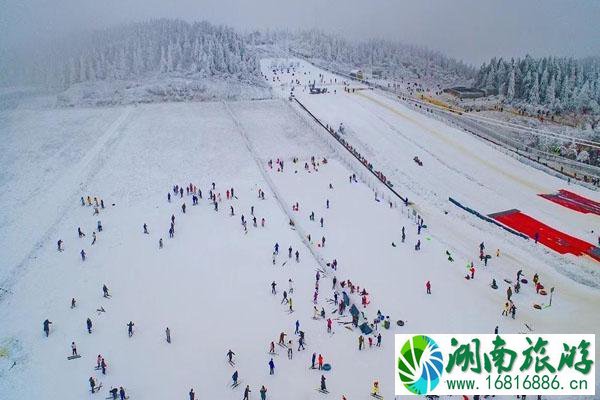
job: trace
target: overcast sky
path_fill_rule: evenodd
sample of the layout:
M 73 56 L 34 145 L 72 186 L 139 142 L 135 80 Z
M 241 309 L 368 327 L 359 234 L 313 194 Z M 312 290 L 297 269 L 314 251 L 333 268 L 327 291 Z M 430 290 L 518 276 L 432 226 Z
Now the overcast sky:
M 332 0 L 0 0 L 0 41 L 3 47 L 18 44 L 38 42 L 40 38 L 48 38 L 84 29 L 97 28 L 129 21 L 141 21 L 156 17 L 181 18 L 187 20 L 207 20 L 214 23 L 224 23 L 243 30 L 258 28 L 319 28 L 325 31 L 338 33 L 350 38 L 381 37 L 429 47 L 474 64 L 479 64 L 493 56 L 517 56 L 529 53 L 533 55 L 600 55 L 600 0 Z

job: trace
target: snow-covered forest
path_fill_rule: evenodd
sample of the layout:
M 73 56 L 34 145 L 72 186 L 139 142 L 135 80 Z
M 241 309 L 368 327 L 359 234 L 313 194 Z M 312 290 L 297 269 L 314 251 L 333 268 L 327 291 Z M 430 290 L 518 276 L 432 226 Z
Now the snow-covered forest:
M 508 101 L 514 104 L 525 104 L 541 106 L 554 112 L 569 112 L 596 113 L 600 112 L 600 57 L 592 57 L 581 59 L 554 57 L 534 58 L 527 55 L 525 58 L 508 60 L 493 58 L 481 67 L 478 73 L 475 85 L 480 88 L 493 88 Z
M 28 61 L 5 57 L 1 67 L 2 84 L 11 86 L 16 84 L 39 86 L 54 92 L 70 89 L 60 97 L 67 103 L 81 102 L 85 98 L 93 98 L 95 103 L 122 103 L 136 101 L 156 101 L 156 97 L 169 100 L 191 100 L 215 97 L 224 98 L 235 97 L 246 88 L 250 88 L 251 96 L 264 97 L 265 88 L 261 91 L 260 73 L 258 60 L 245 44 L 243 37 L 232 29 L 203 22 L 188 23 L 180 20 L 159 19 L 141 23 L 133 23 L 87 33 L 57 42 L 44 50 L 37 50 L 34 56 L 27 54 Z
M 246 47 L 242 37 L 230 28 L 212 25 L 206 22 L 189 23 L 179 20 L 160 19 L 147 22 L 127 24 L 100 31 L 94 31 L 58 44 L 44 52 L 39 54 L 34 63 L 27 64 L 24 69 L 14 65 L 7 65 L 3 72 L 4 80 L 23 80 L 35 83 L 43 83 L 49 87 L 65 88 L 76 83 L 99 80 L 136 78 L 149 73 L 170 73 L 216 75 L 259 75 L 259 66 L 256 58 Z
M 254 33 L 251 37 L 253 43 L 262 44 L 274 43 L 286 47 L 311 59 L 329 64 L 340 70 L 352 68 L 380 69 L 384 71 L 388 79 L 409 79 L 433 81 L 443 84 L 467 83 L 475 76 L 476 70 L 472 67 L 462 62 L 446 56 L 439 52 L 422 47 L 414 46 L 395 41 L 379 39 L 372 39 L 361 41 L 351 41 L 337 35 L 329 34 L 316 30 L 309 30 L 294 33 L 288 32 L 278 32 Z

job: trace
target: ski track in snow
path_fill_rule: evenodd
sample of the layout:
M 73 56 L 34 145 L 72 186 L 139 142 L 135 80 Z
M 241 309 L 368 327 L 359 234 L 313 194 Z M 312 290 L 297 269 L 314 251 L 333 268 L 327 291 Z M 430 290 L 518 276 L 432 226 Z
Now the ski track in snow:
M 75 171 L 75 175 L 63 177 L 63 182 L 58 182 L 58 186 L 70 187 L 79 186 L 79 188 L 70 193 L 62 201 L 58 200 L 59 207 L 56 218 L 45 231 L 21 262 L 6 271 L 0 271 L 8 276 L 3 279 L 0 287 L 5 290 L 0 293 L 0 301 L 1 303 L 5 294 L 10 293 L 12 287 L 17 279 L 24 274 L 30 264 L 35 258 L 40 249 L 55 235 L 57 228 L 64 219 L 72 204 L 72 199 L 82 196 L 86 193 L 88 183 L 104 165 L 112 147 L 118 142 L 122 129 L 131 113 L 132 107 L 125 107 L 118 118 L 109 126 L 83 158 L 77 164 L 70 167 L 70 171 Z

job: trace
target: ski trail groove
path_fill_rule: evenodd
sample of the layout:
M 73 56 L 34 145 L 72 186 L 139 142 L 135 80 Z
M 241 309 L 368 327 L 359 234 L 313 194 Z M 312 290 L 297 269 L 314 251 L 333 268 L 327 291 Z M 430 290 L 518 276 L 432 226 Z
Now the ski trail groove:
M 278 191 L 275 184 L 268 175 L 263 166 L 263 163 L 257 153 L 243 126 L 234 114 L 227 103 L 228 102 L 222 102 L 235 125 L 247 148 L 255 162 L 263 178 L 272 192 L 274 197 L 276 200 L 279 207 L 288 218 L 292 221 L 294 221 L 295 230 L 305 247 L 306 247 L 322 269 L 323 271 L 327 271 L 325 261 L 311 246 L 307 239 L 307 235 L 301 227 L 300 224 L 295 222 L 295 218 L 288 209 L 287 205 L 289 204 Z
M 64 187 L 78 187 L 64 197 L 58 208 L 57 215 L 55 219 L 45 231 L 43 235 L 37 239 L 31 250 L 26 254 L 22 260 L 18 263 L 7 273 L 7 277 L 0 283 L 0 303 L 4 300 L 7 294 L 11 293 L 10 289 L 18 280 L 21 275 L 26 272 L 29 262 L 37 257 L 37 253 L 41 250 L 44 245 L 56 232 L 60 224 L 65 218 L 73 204 L 72 199 L 77 197 L 86 190 L 88 184 L 100 170 L 105 163 L 109 156 L 105 150 L 115 145 L 122 136 L 123 131 L 123 127 L 131 115 L 132 107 L 126 107 L 118 118 L 110 124 L 95 144 L 77 164 L 72 167 L 72 170 L 79 172 L 74 175 L 61 178 L 70 183 Z

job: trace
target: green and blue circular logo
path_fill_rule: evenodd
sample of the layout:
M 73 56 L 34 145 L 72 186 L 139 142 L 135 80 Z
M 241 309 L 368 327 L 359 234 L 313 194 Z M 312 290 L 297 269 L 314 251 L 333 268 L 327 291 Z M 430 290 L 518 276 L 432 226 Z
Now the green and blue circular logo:
M 417 335 L 406 341 L 402 347 L 398 356 L 398 371 L 400 380 L 409 391 L 418 395 L 423 395 L 432 391 L 439 384 L 443 370 L 443 355 L 436 342 L 427 336 L 421 335 Z

